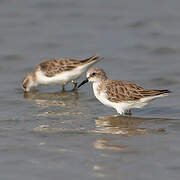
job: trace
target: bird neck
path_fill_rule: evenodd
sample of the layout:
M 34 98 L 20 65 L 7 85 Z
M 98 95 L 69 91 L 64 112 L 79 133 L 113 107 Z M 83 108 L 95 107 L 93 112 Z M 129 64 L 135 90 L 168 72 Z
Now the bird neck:
M 104 80 L 100 80 L 102 81 L 97 81 L 93 83 L 93 90 L 95 94 L 95 96 L 100 95 L 100 93 L 104 88 Z

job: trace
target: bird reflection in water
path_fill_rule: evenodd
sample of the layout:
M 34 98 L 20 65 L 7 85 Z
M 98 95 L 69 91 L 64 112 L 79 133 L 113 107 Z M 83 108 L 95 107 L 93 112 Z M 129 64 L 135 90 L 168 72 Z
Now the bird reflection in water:
M 45 108 L 45 111 L 42 113 L 36 115 L 39 116 L 52 116 L 71 115 L 79 115 L 83 114 L 81 112 L 77 112 L 76 109 L 79 105 L 78 106 L 79 93 L 77 92 L 67 91 L 55 93 L 49 93 L 34 91 L 32 92 L 24 93 L 24 98 L 28 100 L 32 103 L 34 103 L 42 108 Z M 58 108 L 61 107 L 61 109 Z
M 108 116 L 106 117 L 99 117 L 99 118 L 95 120 L 96 126 L 96 132 L 103 133 L 115 134 L 119 134 L 125 136 L 146 135 L 145 134 L 160 132 L 164 130 L 162 129 L 152 129 L 140 128 L 139 126 L 144 122 L 148 120 L 153 120 L 155 119 L 147 118 L 143 118 L 127 116 L 116 116 L 118 117 L 112 116 L 108 117 Z
M 116 117 L 112 116 L 110 117 L 99 117 L 99 118 L 95 120 L 96 127 L 95 132 L 98 133 L 108 134 L 126 136 L 126 137 L 131 136 L 136 136 L 149 134 L 158 133 L 164 133 L 165 130 L 163 128 L 155 129 L 150 129 L 138 127 L 142 124 L 144 124 L 144 122 L 149 120 L 156 121 L 161 120 L 159 119 L 146 118 L 142 118 L 127 116 L 118 116 Z M 113 142 L 118 141 L 119 141 L 119 136 L 112 136 L 114 137 L 104 138 L 97 138 L 93 144 L 95 149 L 111 150 L 116 151 L 123 151 L 129 149 L 125 146 L 119 145 L 112 145 Z
M 115 139 L 112 138 L 104 138 L 100 139 L 97 139 L 94 143 L 94 145 L 93 143 L 95 149 L 109 150 L 120 151 L 125 150 L 126 148 L 126 146 L 116 145 L 110 145 L 109 143 Z
M 36 91 L 32 92 L 24 93 L 24 98 L 34 102 L 38 105 L 45 106 L 59 106 L 63 107 L 70 106 L 76 106 L 78 101 L 79 95 L 80 94 L 76 91 L 77 92 L 67 91 L 66 91 L 58 93 L 44 93 Z

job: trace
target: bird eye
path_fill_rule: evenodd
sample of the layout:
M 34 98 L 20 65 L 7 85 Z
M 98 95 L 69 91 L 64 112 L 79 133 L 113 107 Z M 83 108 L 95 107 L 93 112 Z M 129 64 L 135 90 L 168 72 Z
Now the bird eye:
M 94 72 L 90 75 L 95 76 L 97 74 Z

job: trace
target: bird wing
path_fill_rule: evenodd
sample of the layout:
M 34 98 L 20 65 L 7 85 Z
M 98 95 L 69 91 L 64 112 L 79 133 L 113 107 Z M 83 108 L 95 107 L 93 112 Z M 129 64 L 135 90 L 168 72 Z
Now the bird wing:
M 100 60 L 101 59 L 97 56 L 92 56 L 92 57 L 85 59 L 81 60 L 75 59 L 66 59 L 60 58 L 50 59 L 43 62 L 39 64 L 40 69 L 42 70 L 47 77 L 52 77 L 57 74 L 65 71 L 70 71 L 77 67 L 77 66 L 85 64 L 93 61 L 96 62 Z
M 64 71 L 69 71 L 73 69 L 79 65 L 81 63 L 77 60 L 69 59 L 51 59 L 49 60 L 48 60 L 39 64 L 39 65 L 41 69 L 47 77 L 53 77 L 55 75 Z
M 109 100 L 113 102 L 131 101 L 135 101 L 140 99 L 146 97 L 154 96 L 166 93 L 168 93 L 163 90 L 149 90 L 145 89 L 142 87 L 134 83 L 130 82 L 121 81 L 115 80 L 110 80 L 110 81 L 106 83 L 105 88 L 106 86 L 105 91 L 107 95 L 108 99 Z

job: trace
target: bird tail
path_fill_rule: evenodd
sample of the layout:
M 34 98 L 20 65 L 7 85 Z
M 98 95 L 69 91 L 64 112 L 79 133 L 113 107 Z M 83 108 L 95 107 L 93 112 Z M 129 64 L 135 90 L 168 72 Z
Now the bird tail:
M 89 58 L 81 60 L 81 63 L 84 63 L 82 64 L 87 63 L 94 62 L 94 63 L 99 61 L 103 59 L 104 58 L 99 58 L 101 57 L 94 55 L 96 56 L 93 56 Z
M 169 92 L 170 94 L 170 91 L 168 90 L 143 90 L 145 91 L 141 91 L 141 94 L 145 97 L 152 97 L 159 96 L 157 97 L 167 96 Z
M 151 90 L 150 89 L 151 93 L 150 92 L 151 96 L 166 96 L 170 93 L 172 92 L 168 90 Z
M 168 90 L 156 90 L 161 94 L 167 94 L 172 92 Z

